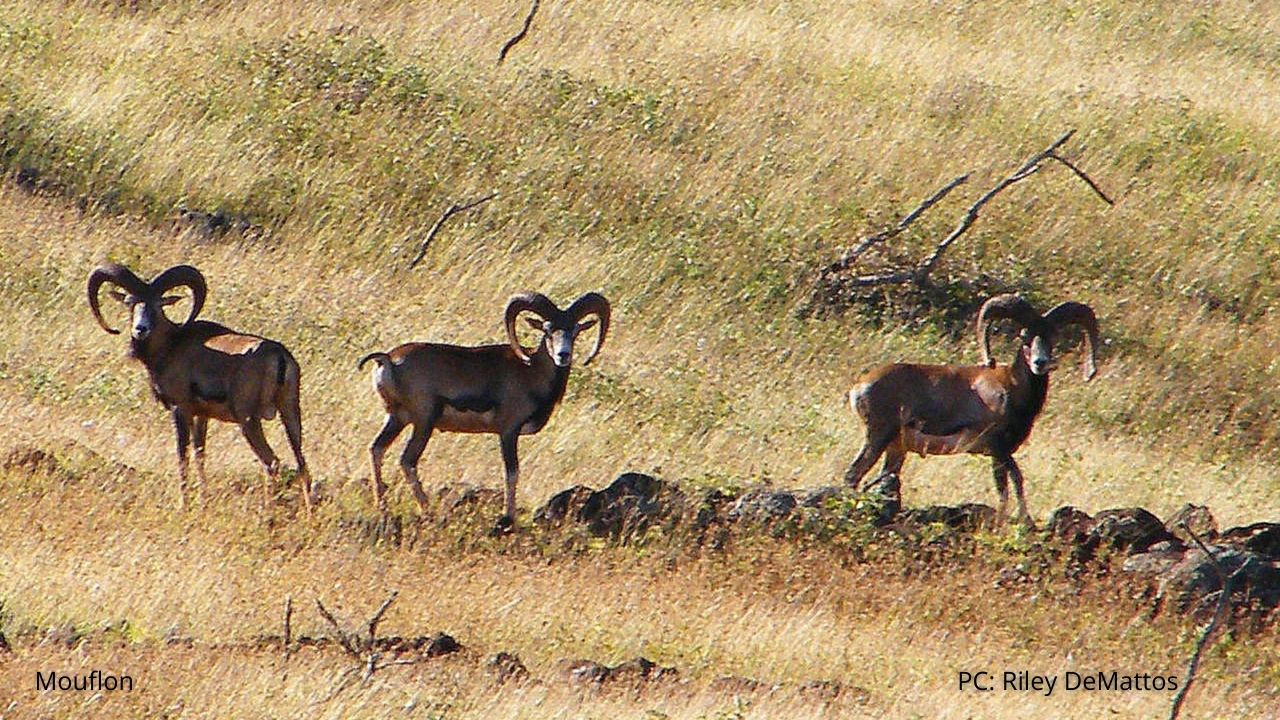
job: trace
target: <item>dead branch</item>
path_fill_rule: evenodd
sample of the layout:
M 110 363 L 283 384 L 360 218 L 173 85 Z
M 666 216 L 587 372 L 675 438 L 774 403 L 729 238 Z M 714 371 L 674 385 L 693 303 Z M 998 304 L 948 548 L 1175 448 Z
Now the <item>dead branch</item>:
M 368 621 L 366 625 L 368 637 L 368 641 L 372 647 L 376 640 L 376 628 L 382 617 L 390 606 L 398 596 L 398 591 L 393 591 Z
M 327 610 L 317 597 L 316 604 L 321 615 L 332 628 L 335 639 L 348 655 L 357 660 L 357 664 L 343 671 L 335 680 L 329 692 L 315 704 L 327 703 L 347 688 L 358 672 L 362 682 L 366 682 L 379 670 L 390 667 L 417 663 L 422 658 L 385 660 L 383 653 L 378 650 L 377 627 L 386 612 L 398 596 L 398 591 L 393 591 L 364 624 L 367 631 L 367 637 L 362 637 L 357 633 L 349 633 L 343 630 L 341 625 L 331 612 Z
M 354 641 L 341 627 L 336 619 L 324 606 L 318 597 L 315 602 L 321 615 L 329 624 L 333 630 L 334 638 L 347 653 L 355 658 L 360 659 L 361 655 Z
M 1228 576 L 1216 557 L 1186 522 L 1180 524 L 1208 558 L 1222 586 L 1214 615 L 1203 630 L 1188 664 L 1185 681 L 1179 689 L 1171 706 L 1169 720 L 1176 720 L 1196 674 L 1201 657 L 1211 638 L 1224 620 L 1229 609 L 1233 583 L 1245 568 L 1248 563 L 1243 564 L 1235 572 Z
M 913 210 L 902 218 L 892 227 L 864 238 L 858 245 L 844 253 L 840 259 L 827 268 L 825 272 L 837 272 L 847 269 L 867 250 L 874 245 L 884 242 L 900 234 L 904 231 L 927 210 L 940 201 L 953 189 L 968 180 L 969 174 L 964 174 L 954 179 L 922 202 Z
M 1074 135 L 1075 130 L 1069 130 L 1047 147 L 1034 155 L 971 204 L 954 229 L 934 247 L 928 256 L 912 267 L 878 273 L 847 277 L 842 276 L 869 248 L 899 235 L 913 222 L 947 195 L 951 190 L 967 181 L 969 174 L 959 176 L 933 194 L 891 228 L 866 237 L 837 260 L 820 271 L 809 300 L 810 306 L 823 285 L 835 285 L 846 288 L 859 288 L 912 283 L 922 287 L 927 284 L 931 274 L 947 250 L 976 222 L 983 207 L 1007 188 L 1030 177 L 1042 169 L 1045 161 L 1054 160 L 1067 167 L 1109 205 L 1115 204 L 1086 173 L 1059 153 L 1059 149 Z
M 284 612 L 283 635 L 283 645 L 285 657 L 287 660 L 291 652 L 292 633 L 291 630 L 291 621 L 293 609 L 292 597 L 287 595 Z
M 1114 201 L 1105 194 L 1093 179 L 1071 162 L 1056 153 L 1052 153 L 1049 157 L 1061 163 L 1071 170 L 1079 178 L 1083 181 L 1105 202 L 1110 206 L 1114 206 Z
M 455 203 L 450 205 L 430 229 L 425 238 L 421 243 L 415 256 L 409 264 L 411 269 L 417 266 L 424 257 L 430 243 L 438 233 L 445 222 L 454 215 L 474 208 L 496 197 L 498 193 L 494 191 L 488 195 L 468 203 Z
M 529 11 L 524 21 L 522 29 L 505 43 L 501 49 L 497 63 L 499 66 L 503 63 L 508 53 L 514 46 L 525 38 L 529 31 L 533 20 L 539 8 L 540 0 L 533 0 Z
M 1047 148 L 1031 158 L 1012 174 L 1003 180 L 982 196 L 968 209 L 958 225 L 915 270 L 913 280 L 919 285 L 927 281 L 928 277 L 945 251 L 962 235 L 968 230 L 977 219 L 980 209 L 1006 188 L 1031 176 L 1042 168 L 1041 164 L 1047 159 L 1056 158 L 1071 167 L 1076 168 L 1054 154 L 1074 133 L 1074 129 L 1068 131 Z M 1091 181 L 1089 186 L 1097 188 Z

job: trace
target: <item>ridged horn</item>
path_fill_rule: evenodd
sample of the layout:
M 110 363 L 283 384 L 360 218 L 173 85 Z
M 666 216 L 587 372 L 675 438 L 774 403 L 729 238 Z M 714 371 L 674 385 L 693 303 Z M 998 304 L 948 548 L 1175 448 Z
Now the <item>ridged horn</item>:
M 1079 302 L 1067 301 L 1056 306 L 1046 313 L 1044 317 L 1045 321 L 1056 329 L 1069 324 L 1079 324 L 1086 332 L 1085 341 L 1088 346 L 1082 362 L 1082 369 L 1086 380 L 1092 379 L 1097 371 L 1097 359 L 1100 343 L 1098 322 L 1095 313 L 1089 306 Z
M 1045 322 L 1043 317 L 1025 300 L 1016 294 L 1007 293 L 992 297 L 981 307 L 977 320 L 977 334 L 982 356 L 982 365 L 991 366 L 995 364 L 990 352 L 990 341 L 991 321 L 998 319 L 1009 319 L 1034 332 L 1042 331 Z
M 518 316 L 523 312 L 532 312 L 547 321 L 552 321 L 561 315 L 561 311 L 551 300 L 541 293 L 533 292 L 528 292 L 513 296 L 509 301 L 504 314 L 504 321 L 510 346 L 517 356 L 527 364 L 531 362 L 531 357 L 520 344 L 516 334 L 515 325 Z
M 594 347 L 585 361 L 584 365 L 589 364 L 600 351 L 605 341 L 609 327 L 611 311 L 611 306 L 608 300 L 601 294 L 594 292 L 588 292 L 577 299 L 566 309 L 565 314 L 573 318 L 575 322 L 581 321 L 585 316 L 594 315 L 599 319 L 599 330 Z
M 149 286 L 128 268 L 115 262 L 96 267 L 91 273 L 88 279 L 87 292 L 89 306 L 98 324 L 107 332 L 111 334 L 119 334 L 120 330 L 114 329 L 109 326 L 102 315 L 98 296 L 101 286 L 108 282 L 118 286 L 132 295 L 139 297 L 147 297 L 149 290 Z
M 161 272 L 150 284 L 151 291 L 157 299 L 170 289 L 182 286 L 188 287 L 192 292 L 192 307 L 184 325 L 193 321 L 202 309 L 207 293 L 207 285 L 204 277 L 196 267 L 188 265 L 178 265 Z

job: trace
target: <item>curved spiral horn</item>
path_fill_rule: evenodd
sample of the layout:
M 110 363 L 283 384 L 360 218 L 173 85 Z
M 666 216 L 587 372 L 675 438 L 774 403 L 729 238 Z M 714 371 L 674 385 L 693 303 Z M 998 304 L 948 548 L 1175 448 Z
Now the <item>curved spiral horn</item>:
M 528 292 L 513 296 L 509 301 L 504 314 L 504 321 L 510 346 L 517 356 L 526 364 L 531 363 L 531 357 L 520 344 L 515 329 L 515 323 L 521 312 L 532 312 L 547 321 L 551 321 L 560 316 L 561 312 L 551 300 L 541 293 L 533 292 Z
M 605 341 L 609 327 L 611 311 L 611 306 L 608 300 L 602 295 L 595 292 L 588 292 L 577 299 L 565 310 L 565 314 L 571 317 L 576 322 L 589 315 L 595 315 L 599 320 L 600 326 L 594 347 L 584 362 L 584 365 L 589 364 L 600 351 Z
M 119 334 L 120 330 L 111 328 L 106 322 L 102 315 L 98 294 L 102 285 L 108 282 L 114 284 L 135 296 L 144 297 L 148 295 L 149 285 L 126 267 L 116 263 L 110 263 L 96 268 L 90 274 L 87 287 L 88 303 L 97 323 L 107 332 L 111 334 Z
M 1098 321 L 1094 312 L 1089 306 L 1079 302 L 1067 301 L 1056 306 L 1046 313 L 1044 318 L 1047 323 L 1056 329 L 1068 324 L 1078 324 L 1086 331 L 1085 342 L 1088 346 L 1082 364 L 1082 369 L 1086 380 L 1092 379 L 1097 371 L 1097 357 L 1100 345 Z
M 167 291 L 176 287 L 187 286 L 192 292 L 192 306 L 189 314 L 183 325 L 188 324 L 193 321 L 202 309 L 207 293 L 207 285 L 204 277 L 195 267 L 188 265 L 177 265 L 164 271 L 150 282 L 150 291 L 158 298 Z
M 992 297 L 981 307 L 977 320 L 977 334 L 982 356 L 982 363 L 987 366 L 994 366 L 994 361 L 990 352 L 990 341 L 991 321 L 998 319 L 1009 319 L 1034 332 L 1042 329 L 1045 323 L 1044 319 L 1026 300 L 1015 294 L 1007 293 Z

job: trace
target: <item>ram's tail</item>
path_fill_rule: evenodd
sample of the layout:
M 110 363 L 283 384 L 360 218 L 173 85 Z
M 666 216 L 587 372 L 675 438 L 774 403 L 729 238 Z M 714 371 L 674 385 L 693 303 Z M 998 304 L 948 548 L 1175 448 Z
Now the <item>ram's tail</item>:
M 385 367 L 391 364 L 392 360 L 391 356 L 389 354 L 382 352 L 374 352 L 363 357 L 358 363 L 357 368 L 361 370 L 368 361 L 373 360 L 379 363 Z

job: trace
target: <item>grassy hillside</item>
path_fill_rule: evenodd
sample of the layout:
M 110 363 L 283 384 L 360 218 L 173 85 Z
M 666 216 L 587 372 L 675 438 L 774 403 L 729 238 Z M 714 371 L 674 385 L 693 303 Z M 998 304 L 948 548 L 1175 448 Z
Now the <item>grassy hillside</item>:
M 936 643 L 869 684 L 872 710 L 906 716 L 913 686 L 938 688 L 926 717 L 965 712 L 948 674 L 973 658 L 1065 664 L 1072 651 L 1040 641 L 1073 601 L 1061 598 L 1030 615 L 1024 638 L 998 630 L 1020 603 L 973 622 L 962 659 L 944 638 L 953 616 L 931 610 L 931 584 L 888 585 L 882 602 L 844 615 L 863 578 L 837 571 L 832 607 L 810 599 L 791 606 L 786 582 L 761 592 L 763 622 L 851 638 L 834 648 L 761 636 L 736 656 L 718 626 L 639 627 L 608 633 L 566 620 L 592 602 L 622 613 L 628 588 L 661 586 L 662 566 L 609 555 L 604 595 L 571 607 L 551 603 L 557 582 L 489 547 L 459 559 L 436 546 L 427 575 L 418 553 L 377 554 L 341 538 L 342 521 L 370 512 L 366 447 L 380 427 L 380 407 L 355 359 L 409 339 L 473 343 L 501 341 L 500 310 L 513 292 L 536 288 L 563 302 L 595 289 L 614 301 L 614 327 L 597 363 L 574 371 L 564 403 L 543 433 L 522 441 L 520 503 L 528 509 L 573 482 L 599 486 L 626 469 L 696 484 L 814 486 L 837 482 L 862 440 L 843 395 L 856 373 L 883 360 L 978 361 L 968 328 L 942 317 L 971 317 L 974 287 L 1019 289 L 1043 307 L 1071 298 L 1096 308 L 1105 340 L 1099 377 L 1082 383 L 1072 353 L 1064 358 L 1039 428 L 1020 455 L 1032 511 L 1143 505 L 1165 517 L 1186 502 L 1209 504 L 1224 525 L 1277 517 L 1280 461 L 1280 290 L 1280 162 L 1267 150 L 1280 142 L 1280 9 L 1255 3 L 1103 2 L 544 2 L 528 38 L 498 67 L 497 51 L 525 17 L 524 2 L 5 3 L 0 15 L 0 297 L 9 309 L 0 325 L 0 447 L 43 447 L 77 468 L 71 483 L 4 473 L 1 513 L 25 518 L 5 533 L 11 570 L 0 570 L 0 600 L 34 626 L 146 620 L 147 640 L 126 650 L 148 664 L 164 626 L 228 622 L 205 605 L 167 609 L 165 584 L 179 578 L 178 604 L 202 602 L 200 588 L 222 583 L 224 606 L 245 606 L 258 633 L 280 600 L 245 568 L 264 563 L 299 597 L 332 592 L 350 558 L 357 576 L 425 586 L 471 571 L 495 587 L 520 582 L 566 648 L 546 649 L 514 630 L 471 636 L 480 648 L 512 645 L 544 667 L 571 651 L 612 658 L 647 651 L 671 663 L 801 681 L 847 674 L 892 650 L 855 648 L 898 621 Z M 199 265 L 211 282 L 205 317 L 285 341 L 302 363 L 306 452 L 330 504 L 300 530 L 236 522 L 257 515 L 257 469 L 238 432 L 213 427 L 204 514 L 169 517 L 175 473 L 170 425 L 123 346 L 94 325 L 82 299 L 88 270 L 112 259 L 149 274 L 181 261 Z M 964 171 L 974 176 L 866 264 L 869 268 L 924 256 L 981 193 L 1070 127 L 1078 131 L 1066 150 L 1118 201 L 1110 208 L 1058 166 L 1000 194 L 934 273 L 950 304 L 902 321 L 894 305 L 858 304 L 842 315 L 797 316 L 815 271 Z M 904 471 L 907 504 L 994 501 L 986 462 L 971 458 L 912 460 Z M 421 464 L 425 484 L 501 482 L 496 438 L 436 435 Z M 130 582 L 68 608 L 93 582 L 59 575 L 79 537 L 104 533 L 132 552 L 81 563 L 112 565 Z M 1154 664 L 1183 657 L 1188 638 L 1173 624 L 1098 638 L 1099 662 L 1132 653 Z M 440 621 L 450 631 L 506 616 L 502 599 L 471 587 Z M 449 204 L 497 192 L 496 199 L 446 223 L 417 268 L 407 267 L 424 235 Z M 179 579 L 188 560 L 145 545 L 189 544 L 203 568 L 238 541 L 250 548 L 199 579 Z M 724 612 L 723 577 L 691 580 L 689 612 L 704 618 Z M 190 224 L 191 211 L 222 214 L 243 226 L 221 234 Z M 401 600 L 411 625 L 435 624 L 426 595 Z M 1092 599 L 1105 621 L 1125 625 L 1139 608 Z M 463 678 L 468 711 L 482 716 L 488 697 Z M 273 556 L 282 542 L 319 564 L 293 566 Z M 976 570 L 951 591 L 981 594 L 990 578 Z M 680 704 L 683 716 L 715 715 L 723 702 Z M 413 502 L 393 470 L 392 503 L 409 513 Z M 1165 699 L 1148 697 L 1122 709 L 1146 714 Z M 1250 706 L 1227 685 L 1205 692 Z M 591 558 L 556 572 L 598 572 Z M 638 612 L 665 613 L 666 601 L 648 599 Z M 362 590 L 350 603 L 376 603 L 381 591 Z M 194 633 L 212 643 L 233 627 Z
M 1107 336 L 1103 375 L 1090 387 L 1063 371 L 1028 459 L 1039 505 L 1139 502 L 1165 507 L 1211 498 L 1277 507 L 1275 491 L 1241 479 L 1276 460 L 1274 293 L 1277 166 L 1262 152 L 1277 131 L 1265 107 L 1276 80 L 1266 57 L 1275 35 L 1229 7 L 1148 9 L 1002 4 L 975 9 L 859 4 L 823 12 L 818 5 L 554 4 L 539 15 L 536 33 L 499 69 L 494 50 L 525 10 L 504 4 L 243 5 L 167 3 L 157 8 L 13 5 L 0 18 L 2 158 L 25 182 L 76 199 L 93 214 L 122 215 L 137 225 L 128 232 L 100 229 L 50 255 L 46 232 L 5 240 L 11 273 L 44 275 L 44 294 L 18 283 L 4 297 L 59 337 L 59 355 L 32 363 L 21 340 L 6 344 L 7 363 L 26 365 L 12 386 L 52 404 L 91 393 L 85 411 L 137 424 L 146 389 L 103 353 L 112 347 L 73 308 L 87 267 L 110 257 L 152 270 L 176 261 L 196 261 L 213 280 L 209 314 L 283 339 L 303 358 L 307 412 L 334 424 L 320 473 L 343 479 L 358 471 L 377 409 L 349 364 L 361 353 L 415 337 L 474 343 L 496 339 L 502 301 L 518 288 L 539 288 L 560 299 L 598 288 L 615 300 L 619 318 L 602 366 L 575 379 L 565 410 L 541 441 L 563 454 L 554 465 L 530 452 L 530 478 L 637 467 L 686 477 L 769 478 L 788 485 L 829 483 L 853 455 L 861 433 L 841 399 L 852 374 L 886 358 L 973 359 L 972 341 L 926 319 L 906 325 L 857 313 L 818 321 L 792 317 L 815 269 L 964 170 L 976 176 L 893 245 L 893 255 L 920 258 L 979 193 L 1069 126 L 1080 129 L 1072 151 L 1119 201 L 1109 209 L 1060 168 L 1001 195 L 938 270 L 943 283 L 987 277 L 1047 304 L 1072 297 L 1095 305 Z M 938 461 L 913 470 L 911 487 L 972 498 L 985 484 L 968 461 Z M 173 232 L 182 208 L 227 213 L 254 225 L 244 238 Z M 500 198 L 446 226 L 417 270 L 406 269 L 417 243 L 448 204 L 497 190 Z M 1135 447 L 1158 465 L 1150 482 L 1126 459 Z M 469 439 L 448 456 L 477 457 Z

